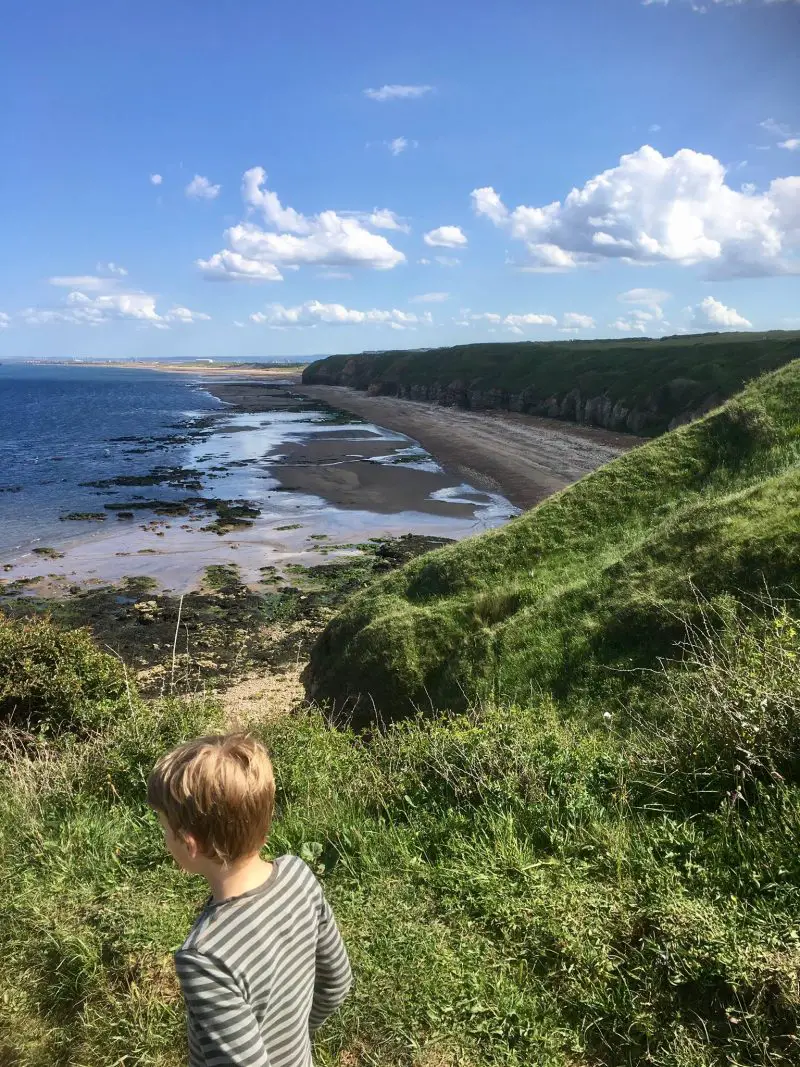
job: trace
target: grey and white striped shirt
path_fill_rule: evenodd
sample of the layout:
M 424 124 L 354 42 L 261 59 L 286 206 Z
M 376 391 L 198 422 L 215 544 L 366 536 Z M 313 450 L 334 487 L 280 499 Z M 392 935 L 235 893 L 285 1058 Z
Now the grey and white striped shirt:
M 312 1067 L 311 1035 L 344 1000 L 353 981 L 348 958 L 334 918 L 317 879 L 307 865 L 295 855 L 276 858 L 267 882 L 237 897 L 206 905 L 174 959 L 187 1010 L 190 1067 Z

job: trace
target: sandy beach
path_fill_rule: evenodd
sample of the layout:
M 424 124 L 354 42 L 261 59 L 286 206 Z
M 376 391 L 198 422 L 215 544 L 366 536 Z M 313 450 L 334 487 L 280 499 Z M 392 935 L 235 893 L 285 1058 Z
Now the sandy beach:
M 516 506 L 526 509 L 643 442 L 641 438 L 527 415 L 504 412 L 474 412 L 388 397 L 372 397 L 344 386 L 300 386 L 295 391 L 407 435 L 417 441 L 448 470 L 456 472 L 466 481 L 481 488 L 501 493 Z
M 199 375 L 214 377 L 237 377 L 294 380 L 299 381 L 307 360 L 289 364 L 232 363 L 228 364 L 204 360 L 179 361 L 132 360 L 112 360 L 70 361 L 48 360 L 48 366 L 98 367 L 133 370 L 147 370 L 175 374 Z

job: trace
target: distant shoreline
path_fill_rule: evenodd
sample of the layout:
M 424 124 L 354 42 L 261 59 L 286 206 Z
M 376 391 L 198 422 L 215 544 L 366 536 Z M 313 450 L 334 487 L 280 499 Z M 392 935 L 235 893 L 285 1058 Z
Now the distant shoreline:
M 39 361 L 25 361 L 25 365 L 72 367 L 95 367 L 154 371 L 168 373 L 202 374 L 216 377 L 221 376 L 279 378 L 288 378 L 299 381 L 303 370 L 309 363 L 303 362 L 284 364 L 236 363 L 228 365 L 220 363 L 210 363 L 202 361 L 110 360 L 41 360 Z

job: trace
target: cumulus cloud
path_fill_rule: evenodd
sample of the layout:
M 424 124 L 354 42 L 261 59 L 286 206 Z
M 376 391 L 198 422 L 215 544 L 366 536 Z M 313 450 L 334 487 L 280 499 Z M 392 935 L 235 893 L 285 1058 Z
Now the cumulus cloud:
M 774 179 L 763 194 L 750 187 L 737 191 L 725 183 L 725 168 L 715 157 L 684 148 L 669 157 L 646 145 L 621 159 L 618 165 L 593 178 L 561 200 L 543 206 L 507 208 L 491 186 L 472 191 L 473 209 L 526 245 L 532 270 L 567 270 L 615 259 L 630 263 L 704 264 L 712 277 L 775 275 L 800 272 L 800 176 Z
M 156 173 L 151 174 L 149 179 L 152 184 L 157 186 L 162 184 L 163 180 L 163 175 Z
M 445 225 L 432 230 L 428 232 L 424 235 L 424 241 L 428 246 L 454 248 L 466 246 L 468 242 L 467 238 L 458 226 L 451 226 Z
M 413 85 L 387 84 L 377 89 L 369 88 L 363 91 L 365 96 L 374 101 L 381 102 L 400 99 L 418 99 L 433 91 L 434 86 L 426 85 Z
M 392 246 L 384 236 L 372 232 L 373 229 L 403 229 L 399 219 L 387 209 L 377 210 L 370 215 L 337 213 L 331 209 L 310 217 L 282 204 L 276 193 L 265 188 L 266 174 L 262 167 L 253 167 L 243 175 L 242 194 L 247 208 L 261 213 L 267 225 L 280 232 L 271 232 L 247 220 L 231 227 L 225 232 L 227 248 L 195 263 L 209 279 L 279 281 L 283 279 L 282 269 L 295 269 L 304 265 L 339 267 L 364 267 L 377 270 L 389 270 L 406 260 L 404 254 Z
M 542 326 L 557 326 L 557 319 L 552 315 L 533 313 L 499 315 L 501 314 L 487 312 L 475 313 L 467 309 L 463 309 L 459 320 L 455 320 L 457 325 L 469 325 L 475 322 L 485 322 L 493 326 L 504 326 L 512 332 L 518 334 L 523 334 L 527 328 Z
M 430 292 L 415 296 L 410 299 L 410 303 L 439 303 L 447 301 L 450 295 L 448 292 Z
M 728 307 L 709 295 L 693 309 L 692 321 L 693 327 L 702 329 L 715 328 L 750 328 L 753 324 L 742 316 L 734 308 Z
M 212 184 L 207 177 L 196 174 L 190 183 L 186 186 L 185 191 L 186 195 L 191 198 L 211 200 L 216 198 L 219 194 L 222 186 L 218 184 Z
M 386 325 L 396 328 L 407 328 L 422 324 L 429 324 L 432 320 L 429 312 L 420 315 L 396 309 L 387 310 L 377 309 L 361 310 L 351 309 L 337 303 L 325 304 L 319 301 L 314 300 L 292 307 L 286 307 L 278 303 L 269 305 L 265 312 L 256 312 L 250 316 L 251 321 L 275 328 L 312 327 L 322 324 L 335 325 Z
M 134 320 L 163 329 L 170 323 L 191 323 L 211 318 L 203 312 L 194 312 L 185 307 L 175 306 L 163 314 L 158 312 L 155 295 L 139 290 L 120 289 L 118 277 L 102 278 L 90 276 L 51 277 L 51 285 L 70 288 L 62 304 L 55 307 L 28 307 L 18 314 L 26 324 L 37 325 L 56 323 L 96 326 L 115 320 Z
M 397 156 L 406 150 L 409 146 L 409 142 L 405 137 L 399 136 L 385 143 L 388 149 L 393 156 Z
M 620 331 L 644 334 L 648 332 L 662 332 L 665 325 L 662 304 L 672 296 L 668 291 L 652 288 L 634 288 L 619 294 L 617 299 L 624 304 L 641 305 L 610 324 L 614 328 Z
M 800 149 L 800 138 L 796 137 L 793 137 L 779 143 L 778 147 L 791 151 Z
M 197 312 L 181 306 L 175 306 L 163 316 L 165 321 L 187 324 L 191 324 L 200 321 L 207 321 L 211 319 L 211 316 L 202 312 Z
M 121 277 L 127 276 L 128 272 L 125 268 L 112 262 L 103 263 L 99 261 L 96 265 L 96 270 L 102 274 L 104 273 L 112 276 Z
M 10 323 L 10 316 L 6 313 L 0 311 L 0 329 L 7 328 Z
M 571 312 L 565 313 L 562 317 L 562 328 L 566 330 L 576 329 L 577 330 L 594 328 L 596 324 L 594 318 L 588 315 Z

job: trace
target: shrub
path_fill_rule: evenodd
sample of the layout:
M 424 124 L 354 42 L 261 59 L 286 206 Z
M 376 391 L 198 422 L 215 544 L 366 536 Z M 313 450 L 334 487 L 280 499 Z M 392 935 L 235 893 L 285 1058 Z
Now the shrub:
M 753 799 L 759 783 L 771 785 L 800 781 L 800 625 L 789 610 L 797 605 L 767 602 L 767 616 L 722 597 L 714 606 L 705 607 L 700 622 L 689 627 L 684 644 L 684 660 L 679 668 L 668 671 L 664 726 L 657 731 L 647 762 L 662 791 L 682 797 L 694 807 L 716 806 L 726 797 L 732 804 Z
M 16 725 L 43 728 L 55 731 L 89 727 L 107 717 L 112 707 L 126 694 L 127 684 L 125 669 L 120 661 L 98 649 L 87 630 L 62 630 L 46 618 L 11 620 L 0 616 L 0 720 Z

